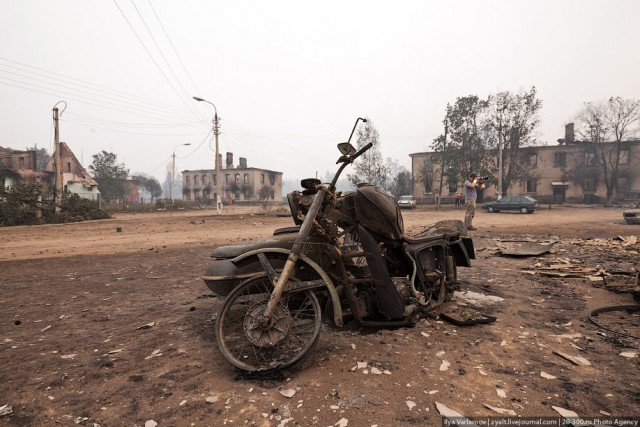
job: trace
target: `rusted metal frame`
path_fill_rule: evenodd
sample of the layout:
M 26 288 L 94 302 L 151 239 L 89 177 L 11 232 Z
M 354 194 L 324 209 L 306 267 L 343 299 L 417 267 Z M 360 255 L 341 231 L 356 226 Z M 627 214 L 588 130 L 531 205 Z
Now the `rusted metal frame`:
M 325 288 L 328 292 L 331 299 L 334 312 L 334 323 L 338 326 L 343 326 L 342 313 L 342 309 L 340 303 L 340 299 L 332 280 L 324 270 L 314 261 L 305 255 L 300 254 L 298 258 L 302 262 L 309 266 L 321 279 L 325 283 Z M 263 248 L 247 252 L 233 259 L 232 262 L 236 263 L 246 258 L 256 256 L 260 253 L 269 254 L 267 253 L 289 254 L 289 250 L 281 248 Z M 265 274 L 263 273 L 255 273 L 258 274 Z

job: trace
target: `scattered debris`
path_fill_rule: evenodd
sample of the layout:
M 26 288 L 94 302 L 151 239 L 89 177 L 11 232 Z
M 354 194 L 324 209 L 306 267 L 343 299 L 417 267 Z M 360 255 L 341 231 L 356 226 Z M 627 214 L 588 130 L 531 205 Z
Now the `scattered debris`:
M 572 425 L 577 427 L 580 426 L 590 426 L 593 424 L 589 424 L 583 421 L 576 412 L 561 407 L 555 406 L 551 407 L 557 412 L 564 418 Z
M 572 356 L 565 353 L 560 352 L 556 351 L 553 351 L 553 353 L 579 366 L 591 366 L 591 364 L 585 357 L 579 356 Z
M 499 397 L 502 398 L 506 398 L 507 396 L 506 391 L 504 389 L 500 388 L 496 388 L 496 392 Z
M 334 424 L 335 425 L 339 427 L 346 427 L 348 424 L 348 419 L 344 418 L 341 418 L 339 421 Z
M 540 243 L 528 241 L 510 241 L 508 242 L 503 241 L 495 243 L 499 251 L 502 255 L 513 256 L 537 256 L 549 252 L 557 242 Z
M 486 315 L 474 309 L 467 307 L 456 307 L 458 308 L 439 314 L 442 318 L 458 326 L 467 326 L 471 325 L 491 323 L 496 321 L 496 317 Z
M 457 418 L 461 423 L 461 425 L 469 426 L 473 426 L 478 424 L 472 422 L 472 421 L 467 419 L 461 414 L 449 408 L 445 405 L 439 402 L 435 402 L 436 408 L 440 414 L 444 417 L 449 418 Z
M 70 354 L 64 355 L 61 356 L 62 359 L 72 359 L 74 358 L 79 354 L 75 353 L 74 354 Z
M 218 398 L 217 396 L 209 396 L 206 398 L 206 402 L 211 404 L 217 402 Z
M 156 357 L 159 357 L 163 355 L 164 354 L 159 352 L 161 351 L 158 349 L 157 349 L 153 351 L 149 356 L 145 357 L 145 361 L 146 360 Z
M 505 300 L 500 297 L 492 295 L 488 295 L 480 293 L 469 291 L 454 291 L 453 299 L 466 303 L 479 306 L 483 306 L 483 303 L 490 304 L 496 302 L 501 302 Z
M 450 362 L 443 360 L 439 368 L 440 371 L 447 371 L 451 364 L 450 363 Z
M 414 401 L 408 400 L 406 402 L 407 407 L 408 405 L 409 410 L 412 410 L 416 405 L 416 403 Z
M 624 351 L 626 352 L 621 352 L 619 355 L 623 357 L 630 358 L 637 358 L 640 353 L 636 351 Z
M 157 427 L 158 423 L 153 420 L 147 420 L 144 425 L 144 427 Z
M 117 349 L 109 351 L 107 354 L 108 355 L 116 354 L 121 352 L 125 349 L 122 348 L 121 349 Z
M 280 394 L 285 397 L 289 398 L 293 397 L 296 393 L 296 390 L 291 388 L 288 389 L 280 390 Z
M 1 406 L 0 407 L 0 416 L 3 416 L 10 415 L 13 413 L 13 409 L 11 405 L 6 404 Z
M 494 407 L 487 404 L 484 404 L 485 407 L 493 411 L 503 415 L 516 416 L 518 416 L 516 412 L 510 409 L 507 409 L 498 407 Z
M 557 377 L 547 373 L 543 371 L 540 374 L 541 377 L 547 379 L 557 379 Z
M 155 322 L 151 322 L 146 324 L 145 324 L 136 328 L 136 330 L 140 330 L 149 329 L 156 325 L 156 323 Z

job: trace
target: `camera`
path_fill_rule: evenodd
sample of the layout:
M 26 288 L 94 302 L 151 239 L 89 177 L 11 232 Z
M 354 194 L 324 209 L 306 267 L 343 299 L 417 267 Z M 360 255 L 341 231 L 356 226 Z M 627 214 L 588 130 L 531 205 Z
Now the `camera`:
M 483 177 L 479 177 L 479 179 L 484 181 L 489 179 L 489 176 L 485 176 Z

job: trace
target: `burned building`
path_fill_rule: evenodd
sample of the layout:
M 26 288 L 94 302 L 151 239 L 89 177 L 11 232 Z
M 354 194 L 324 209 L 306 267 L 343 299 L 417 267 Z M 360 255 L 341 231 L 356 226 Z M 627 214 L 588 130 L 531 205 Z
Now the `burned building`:
M 605 201 L 607 192 L 602 171 L 602 167 L 598 165 L 597 156 L 603 153 L 612 153 L 611 161 L 618 160 L 616 181 L 612 183 L 615 202 L 630 202 L 640 199 L 640 139 L 627 140 L 617 146 L 615 142 L 604 142 L 597 148 L 587 142 L 576 139 L 573 122 L 565 126 L 565 137 L 558 140 L 558 145 L 521 147 L 519 161 L 526 171 L 526 176 L 511 186 L 507 191 L 510 195 L 528 195 L 544 203 L 601 203 Z M 412 160 L 413 196 L 422 201 L 433 196 L 439 185 L 433 183 L 425 190 L 425 176 L 431 176 L 433 180 L 440 175 L 440 161 L 434 161 L 433 152 L 424 152 L 409 154 Z M 463 190 L 463 182 L 448 182 L 445 177 L 441 197 L 446 199 L 456 192 Z M 498 198 L 497 182 L 491 180 L 483 192 L 484 201 Z M 478 171 L 497 176 L 497 153 L 495 149 L 489 156 L 496 158 L 495 170 Z M 425 165 L 431 166 L 431 170 L 425 174 Z
M 241 202 L 274 202 L 281 203 L 282 197 L 282 172 L 273 171 L 259 168 L 248 167 L 246 158 L 240 157 L 238 165 L 234 165 L 233 158 L 233 153 L 226 153 L 225 167 L 220 170 L 221 183 L 220 183 L 222 203 L 231 204 Z M 216 199 L 217 178 L 216 169 L 208 169 L 204 170 L 188 170 L 182 171 L 182 189 L 183 199 L 190 201 L 201 201 L 207 203 L 214 203 Z

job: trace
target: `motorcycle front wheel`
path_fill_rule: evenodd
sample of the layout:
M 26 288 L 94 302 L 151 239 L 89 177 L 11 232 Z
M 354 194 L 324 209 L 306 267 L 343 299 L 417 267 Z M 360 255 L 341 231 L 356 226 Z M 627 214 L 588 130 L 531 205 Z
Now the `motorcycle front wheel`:
M 238 286 L 228 295 L 216 320 L 215 329 L 218 348 L 225 359 L 239 369 L 250 372 L 262 372 L 283 369 L 303 360 L 318 342 L 321 325 L 321 309 L 317 298 L 311 290 L 296 290 L 296 279 L 290 279 L 291 290 L 284 292 L 268 324 L 262 323 L 262 315 L 265 310 L 273 288 L 266 276 L 250 278 Z

